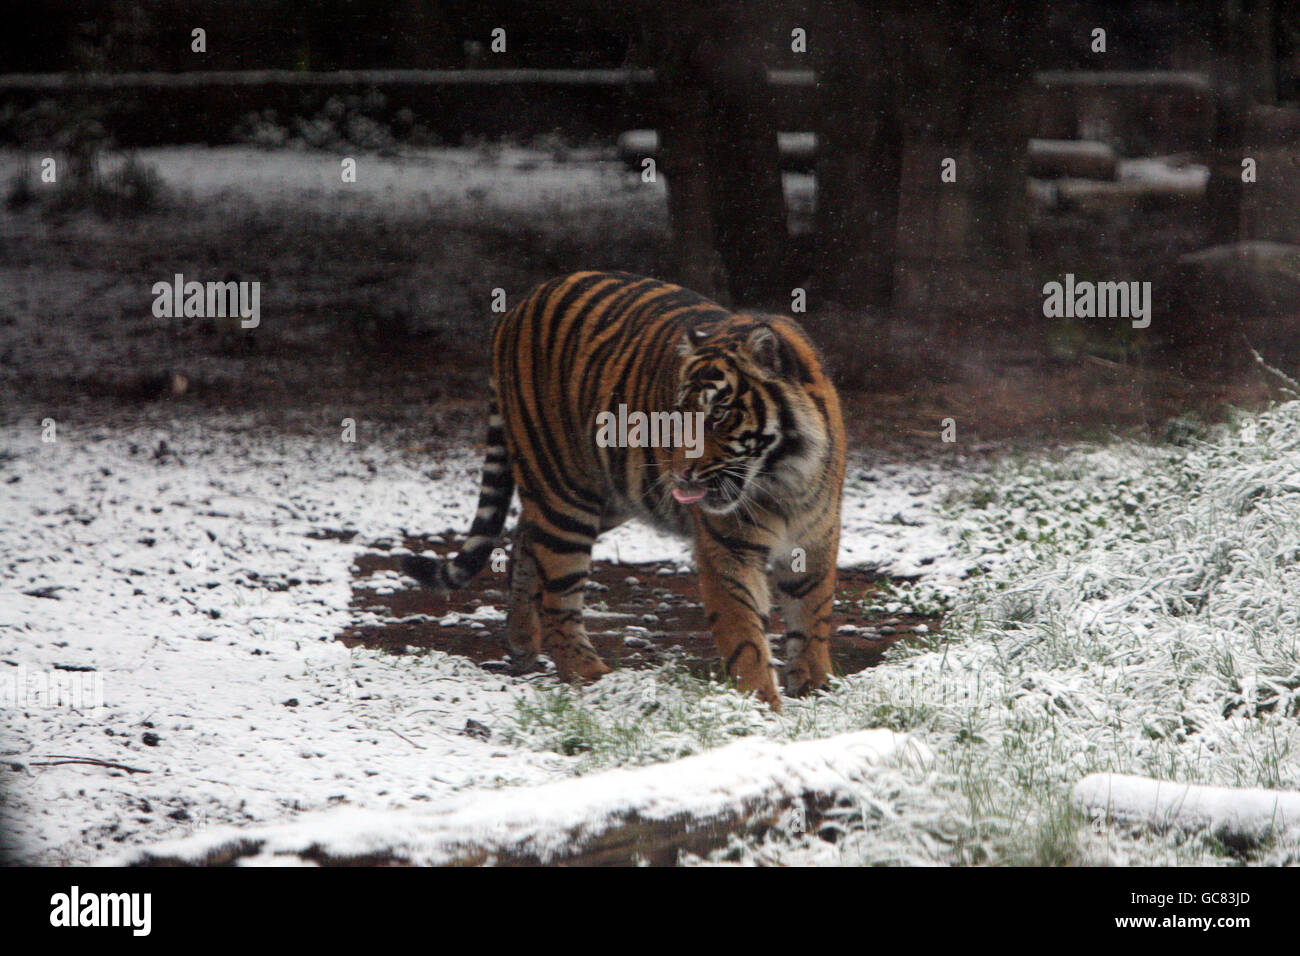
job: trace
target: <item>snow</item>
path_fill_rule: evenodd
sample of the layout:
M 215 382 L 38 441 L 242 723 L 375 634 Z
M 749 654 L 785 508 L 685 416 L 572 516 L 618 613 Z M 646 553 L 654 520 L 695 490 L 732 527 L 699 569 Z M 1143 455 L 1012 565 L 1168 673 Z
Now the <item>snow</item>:
M 351 564 L 362 551 L 398 546 L 408 532 L 464 531 L 474 510 L 479 461 L 470 453 L 444 452 L 431 480 L 428 457 L 379 427 L 368 444 L 342 444 L 334 422 L 279 434 L 235 415 L 171 421 L 159 410 L 130 427 L 61 422 L 56 443 L 42 443 L 38 415 L 0 426 L 0 494 L 5 590 L 0 605 L 0 690 L 11 675 L 93 675 L 103 681 L 102 707 L 59 705 L 21 695 L 4 713 L 5 850 L 30 863 L 87 863 L 217 826 L 291 826 L 298 816 L 336 809 L 355 815 L 339 835 L 389 831 L 391 816 L 600 771 L 681 762 L 735 742 L 810 741 L 881 726 L 913 735 L 935 755 L 929 766 L 884 767 L 852 784 L 852 801 L 831 815 L 843 833 L 837 842 L 771 836 L 742 844 L 729 859 L 754 863 L 1228 863 L 1213 837 L 1223 802 L 1207 804 L 1205 829 L 1174 835 L 1115 820 L 1097 831 L 1068 816 L 1074 785 L 1091 774 L 1139 775 L 1177 785 L 1300 791 L 1300 535 L 1300 402 L 1221 428 L 1207 440 L 1180 447 L 1116 443 L 1034 454 L 958 475 L 943 465 L 853 460 L 846 492 L 843 563 L 878 562 L 952 603 L 945 625 L 918 646 L 896 645 L 883 665 L 837 682 L 828 695 L 790 702 L 779 718 L 738 693 L 672 671 L 619 671 L 581 691 L 542 675 L 502 678 L 441 652 L 395 656 L 341 646 L 334 636 L 368 614 L 349 608 Z M 602 541 L 603 556 L 663 562 L 677 545 L 632 525 Z M 1285 830 L 1249 852 L 1250 862 L 1300 861 L 1300 838 Z M 493 630 L 505 609 L 486 606 L 473 617 Z M 368 582 L 381 590 L 402 583 L 382 573 Z M 1230 805 L 1249 815 L 1254 796 Z
M 397 657 L 343 646 L 333 639 L 345 626 L 367 620 L 367 612 L 349 608 L 352 560 L 379 545 L 399 550 L 404 533 L 467 530 L 475 505 L 480 463 L 475 454 L 439 454 L 437 481 L 428 478 L 429 456 L 402 452 L 407 443 L 378 429 L 371 444 L 344 444 L 332 420 L 316 434 L 274 434 L 249 417 L 219 415 L 177 422 L 160 416 L 129 428 L 60 421 L 55 443 L 42 442 L 39 414 L 0 428 L 0 556 L 6 579 L 0 606 L 0 688 L 24 672 L 32 682 L 67 673 L 93 673 L 105 689 L 102 707 L 49 706 L 18 688 L 4 718 L 5 850 L 27 861 L 87 863 L 109 851 L 226 824 L 266 824 L 338 804 L 378 811 L 424 804 L 454 791 L 540 781 L 573 774 L 578 760 L 506 742 L 501 730 L 540 677 L 512 678 L 487 673 L 462 658 L 435 652 Z M 845 560 L 916 565 L 947 547 L 930 508 L 945 488 L 937 471 L 858 466 L 846 509 Z M 631 524 L 600 540 L 597 557 L 630 563 L 690 560 L 683 543 Z M 51 754 L 106 761 L 148 773 L 80 763 L 48 765 Z M 504 618 L 504 607 L 483 606 L 471 616 L 491 630 Z M 380 592 L 404 585 L 392 572 L 375 575 L 361 585 Z M 488 742 L 462 733 L 470 719 L 494 729 Z M 621 675 L 642 688 L 652 675 Z M 359 532 L 346 543 L 335 531 Z
M 5 590 L 0 606 L 0 681 L 21 666 L 34 676 L 67 665 L 94 667 L 104 682 L 104 707 L 79 712 L 67 707 L 20 706 L 7 709 L 3 748 L 9 803 L 5 832 L 19 857 L 47 862 L 86 862 L 116 842 L 128 844 L 215 822 L 249 822 L 281 818 L 299 809 L 343 802 L 383 807 L 415 803 L 459 787 L 539 780 L 564 771 L 565 759 L 515 750 L 460 734 L 469 718 L 491 726 L 511 707 L 516 684 L 485 673 L 464 660 L 440 654 L 398 657 L 342 647 L 332 637 L 351 620 L 349 568 L 362 543 L 398 533 L 398 522 L 459 523 L 416 467 L 377 447 L 355 447 L 333 440 L 268 435 L 234 418 L 115 431 L 61 427 L 54 445 L 41 443 L 39 426 L 11 426 L 0 431 Z M 97 758 L 151 771 L 132 774 L 83 765 L 35 766 L 49 753 Z M 362 528 L 353 544 L 308 535 L 319 528 Z M 472 465 L 447 459 L 448 485 L 469 486 Z M 380 464 L 391 480 L 375 495 L 366 463 Z M 54 600 L 23 593 L 54 586 Z M 160 439 L 172 453 L 154 458 Z M 156 747 L 142 742 L 146 732 L 158 735 Z
M 495 144 L 481 148 L 402 148 L 398 153 L 382 155 L 352 148 L 334 150 L 266 149 L 250 146 L 197 147 L 191 146 L 159 147 L 137 151 L 138 159 L 154 169 L 169 188 L 200 203 L 226 201 L 237 195 L 239 205 L 278 205 L 291 195 L 296 206 L 328 210 L 362 209 L 375 216 L 408 215 L 415 210 L 426 210 L 440 216 L 475 217 L 488 201 L 521 216 L 544 215 L 556 202 L 580 202 L 586 207 L 626 207 L 629 191 L 636 190 L 649 207 L 663 203 L 663 182 L 642 184 L 639 176 L 628 172 L 609 150 L 575 149 L 560 157 L 535 149 Z M 356 159 L 356 182 L 342 183 L 341 160 L 347 156 Z

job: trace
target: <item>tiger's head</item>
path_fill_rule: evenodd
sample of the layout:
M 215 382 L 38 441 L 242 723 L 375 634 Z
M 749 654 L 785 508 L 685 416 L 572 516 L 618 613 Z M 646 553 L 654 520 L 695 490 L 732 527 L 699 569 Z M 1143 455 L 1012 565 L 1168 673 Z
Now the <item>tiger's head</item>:
M 797 505 L 813 477 L 825 466 L 830 438 L 826 407 L 818 392 L 828 386 L 813 348 L 793 321 L 777 316 L 737 316 L 728 322 L 688 330 L 678 347 L 682 357 L 675 402 L 677 412 L 702 414 L 704 440 L 693 449 L 673 448 L 671 468 L 672 494 L 677 501 L 716 514 L 727 514 L 753 503 L 779 510 L 783 503 Z

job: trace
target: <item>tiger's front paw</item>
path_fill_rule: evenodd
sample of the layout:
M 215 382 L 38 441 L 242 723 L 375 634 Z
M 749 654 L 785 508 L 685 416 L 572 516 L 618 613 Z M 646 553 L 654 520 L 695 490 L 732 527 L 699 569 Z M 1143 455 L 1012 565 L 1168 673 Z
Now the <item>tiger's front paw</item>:
M 743 693 L 752 693 L 775 713 L 781 713 L 782 709 L 781 695 L 778 690 L 773 670 L 770 666 L 739 673 L 735 675 L 736 687 Z

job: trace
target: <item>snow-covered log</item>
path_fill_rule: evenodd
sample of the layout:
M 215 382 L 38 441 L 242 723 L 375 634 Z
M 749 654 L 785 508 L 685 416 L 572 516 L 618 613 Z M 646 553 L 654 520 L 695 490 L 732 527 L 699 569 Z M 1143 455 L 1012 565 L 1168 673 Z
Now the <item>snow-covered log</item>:
M 1300 792 L 1206 786 L 1156 780 L 1137 776 L 1099 773 L 1089 775 L 1075 785 L 1072 796 L 1075 806 L 1091 817 L 1147 826 L 1159 830 L 1175 827 L 1187 832 L 1208 831 L 1229 845 L 1251 847 L 1271 837 L 1300 838 Z
M 755 738 L 671 763 L 608 772 L 536 786 L 466 793 L 430 809 L 385 811 L 338 810 L 306 815 L 290 823 L 254 828 L 225 827 L 135 851 L 113 865 L 345 864 L 376 865 L 494 865 L 674 863 L 682 852 L 703 853 L 725 844 L 732 833 L 752 832 L 776 825 L 814 827 L 821 811 L 846 798 L 884 762 L 927 762 L 931 755 L 921 742 L 880 728 L 791 745 Z

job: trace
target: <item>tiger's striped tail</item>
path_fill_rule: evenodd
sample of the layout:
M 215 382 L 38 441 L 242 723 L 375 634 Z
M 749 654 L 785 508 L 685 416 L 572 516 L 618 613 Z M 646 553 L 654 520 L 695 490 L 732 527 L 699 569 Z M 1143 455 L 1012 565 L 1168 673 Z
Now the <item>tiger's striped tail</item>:
M 401 566 L 404 572 L 426 586 L 440 592 L 461 588 L 480 572 L 486 564 L 504 528 L 514 488 L 499 403 L 494 394 L 489 406 L 489 423 L 482 481 L 476 514 L 465 543 L 456 557 L 451 560 L 413 555 L 402 558 Z

